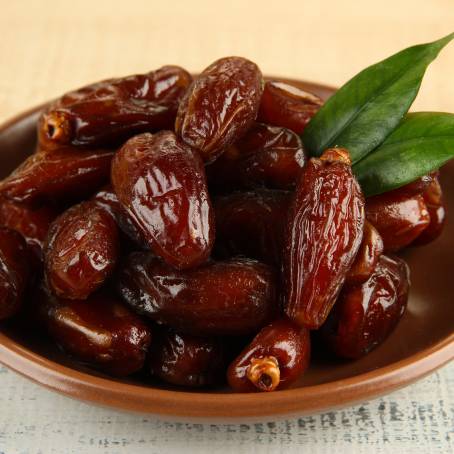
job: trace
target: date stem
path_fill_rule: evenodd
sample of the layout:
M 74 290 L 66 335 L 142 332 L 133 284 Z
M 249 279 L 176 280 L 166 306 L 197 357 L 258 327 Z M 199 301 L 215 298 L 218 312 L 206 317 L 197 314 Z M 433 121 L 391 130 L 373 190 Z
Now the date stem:
M 267 356 L 262 358 L 252 358 L 249 366 L 247 370 L 247 378 L 258 388 L 263 391 L 272 391 L 276 389 L 280 382 L 280 372 L 278 360 L 273 356 Z

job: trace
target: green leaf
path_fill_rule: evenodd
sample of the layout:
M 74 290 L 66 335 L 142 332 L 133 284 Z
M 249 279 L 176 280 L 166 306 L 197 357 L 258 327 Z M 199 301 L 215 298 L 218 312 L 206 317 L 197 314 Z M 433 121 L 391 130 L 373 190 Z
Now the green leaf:
M 426 112 L 409 113 L 382 145 L 354 166 L 353 170 L 366 196 L 374 195 L 386 192 L 409 183 L 420 177 L 437 169 L 449 160 L 454 157 L 454 114 L 448 113 Z
M 418 92 L 426 68 L 436 57 L 442 48 L 454 38 L 454 33 L 437 41 L 408 48 L 362 71 L 343 86 L 330 98 L 309 123 L 302 136 L 304 144 L 311 155 L 320 156 L 327 147 L 338 146 L 348 148 L 354 164 L 382 143 L 398 124 L 407 112 Z

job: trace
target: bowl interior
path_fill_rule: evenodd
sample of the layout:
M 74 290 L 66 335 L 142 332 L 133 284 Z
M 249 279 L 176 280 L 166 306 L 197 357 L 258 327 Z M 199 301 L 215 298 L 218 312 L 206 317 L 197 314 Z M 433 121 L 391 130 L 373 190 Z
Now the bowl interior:
M 393 333 L 382 345 L 365 357 L 356 361 L 342 361 L 333 359 L 322 352 L 316 351 L 309 371 L 292 388 L 298 388 L 328 383 L 349 378 L 391 365 L 396 362 L 407 358 L 435 345 L 452 335 L 454 330 L 454 312 L 451 308 L 452 298 L 452 270 L 454 266 L 454 221 L 448 218 L 447 225 L 441 238 L 431 245 L 407 250 L 403 255 L 410 265 L 412 283 L 410 299 L 407 312 Z M 36 144 L 35 126 L 39 111 L 34 110 L 19 117 L 0 128 L 0 177 L 4 177 L 20 163 L 28 155 L 34 151 Z M 11 341 L 51 360 L 98 377 L 103 375 L 75 362 L 60 352 L 58 348 L 40 333 L 24 328 L 19 322 L 9 321 L 0 323 L 0 329 L 7 337 Z M 159 384 L 140 374 L 123 380 L 106 377 L 113 383 L 131 383 L 141 385 L 143 393 L 152 392 L 152 387 L 176 390 L 182 393 L 198 393 L 199 391 L 184 390 Z M 448 211 L 454 210 L 454 162 L 445 166 L 441 175 Z M 301 87 L 313 91 L 326 98 L 332 93 L 331 89 L 314 84 L 300 83 Z M 213 389 L 210 393 L 228 393 L 228 389 Z

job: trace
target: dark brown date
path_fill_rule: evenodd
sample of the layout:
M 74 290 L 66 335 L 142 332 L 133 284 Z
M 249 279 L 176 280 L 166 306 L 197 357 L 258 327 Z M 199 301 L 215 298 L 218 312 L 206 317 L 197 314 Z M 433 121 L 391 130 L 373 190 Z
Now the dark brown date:
M 18 202 L 41 202 L 51 200 L 63 201 L 72 200 L 81 200 L 108 182 L 113 153 L 101 150 L 97 151 L 80 151 L 73 148 L 64 148 L 51 153 L 40 151 L 27 158 L 14 172 L 0 183 L 0 195 Z
M 261 191 L 235 193 L 214 199 L 216 226 L 216 238 L 215 249 L 221 256 L 230 257 L 237 255 L 243 255 L 280 268 L 282 251 L 288 211 L 291 200 L 291 193 L 283 191 L 259 190 Z
M 401 187 L 388 192 L 386 193 L 389 195 L 391 194 L 397 197 L 409 198 L 418 195 L 422 195 L 426 189 L 438 175 L 438 172 L 432 172 L 431 174 L 425 175 L 408 184 Z
M 0 320 L 8 318 L 16 314 L 21 306 L 30 272 L 27 254 L 27 247 L 25 242 L 21 235 L 17 232 L 4 227 L 0 227 Z
M 287 128 L 298 134 L 301 134 L 310 120 L 317 112 L 323 103 L 321 99 L 317 96 L 285 82 L 275 80 L 271 80 L 266 82 L 261 101 L 258 117 L 259 121 L 270 124 Z
M 366 217 L 374 226 L 378 231 L 383 239 L 385 252 L 395 252 L 411 244 L 428 226 L 430 222 L 430 216 L 426 204 L 422 195 L 409 196 L 397 194 L 391 192 L 368 198 L 366 202 Z
M 446 215 L 446 211 L 443 200 L 442 189 L 437 176 L 434 176 L 434 178 L 426 188 L 422 195 L 424 199 L 430 218 L 430 222 L 429 224 L 416 239 L 413 243 L 415 245 L 425 245 L 437 239 L 441 234 L 445 225 Z
M 167 324 L 176 330 L 202 336 L 220 335 L 245 335 L 255 333 L 272 318 L 277 309 L 275 282 L 275 277 L 269 267 L 254 260 L 242 259 L 234 259 L 223 262 L 211 262 L 195 269 L 181 271 L 175 270 L 147 252 L 138 252 L 131 254 L 120 274 L 119 289 L 123 298 L 135 311 L 161 323 Z
M 66 145 L 83 146 L 108 146 L 117 145 L 131 136 L 143 132 L 151 132 L 163 129 L 173 129 L 177 109 L 180 101 L 192 80 L 191 76 L 182 68 L 175 66 L 166 66 L 142 75 L 137 75 L 116 79 L 111 79 L 90 85 L 66 94 L 51 105 L 41 116 L 38 128 L 40 144 L 43 148 L 52 149 Z
M 306 160 L 305 153 L 300 138 L 294 133 L 288 129 L 266 125 L 261 123 L 255 123 L 242 139 L 222 154 L 215 162 L 208 166 L 206 170 L 210 187 L 222 192 L 246 188 L 265 187 L 279 189 L 290 189 L 294 187 L 298 176 Z
M 286 247 L 284 253 L 285 310 L 287 315 L 301 326 L 315 330 L 322 325 L 333 305 L 344 283 L 347 273 L 354 261 L 362 240 L 364 221 L 364 199 L 359 186 L 352 173 L 349 155 L 346 150 L 336 148 L 325 151 L 320 159 L 311 159 L 304 167 L 296 188 L 294 200 L 289 213 L 289 224 Z
M 202 338 L 176 332 L 170 329 L 161 329 L 158 331 L 154 329 L 154 341 L 149 353 L 148 366 L 151 374 L 168 383 L 176 385 L 191 387 L 199 387 L 213 385 L 221 382 L 225 369 L 224 347 L 219 340 L 210 338 Z
M 379 260 L 374 272 L 366 282 L 357 286 L 344 288 L 340 296 L 321 331 L 323 337 L 331 349 L 337 356 L 345 358 L 359 358 L 383 342 L 392 331 L 402 316 L 406 308 L 409 288 L 409 269 L 404 261 L 396 257 L 392 258 L 382 255 Z
M 69 209 L 56 219 L 51 226 L 45 245 L 45 273 L 47 285 L 57 296 L 68 299 L 85 299 L 94 291 L 99 288 L 112 273 L 116 264 L 119 250 L 119 236 L 117 227 L 113 216 L 93 201 L 86 201 Z
M 56 209 L 48 205 L 47 206 L 35 207 L 6 200 L 0 201 L 0 225 L 7 227 L 20 233 L 26 241 L 29 248 L 37 259 L 41 262 L 44 242 L 48 232 L 51 222 L 56 218 L 58 213 Z
M 92 295 L 86 301 L 61 299 L 51 296 L 41 302 L 40 314 L 50 334 L 63 350 L 77 359 L 105 372 L 118 376 L 126 376 L 142 369 L 151 339 L 150 329 L 138 316 L 134 314 L 122 303 L 113 297 L 97 293 Z
M 227 57 L 216 61 L 207 68 L 194 80 L 183 99 L 178 110 L 175 126 L 175 130 L 186 143 L 199 151 L 206 162 L 210 162 L 217 158 L 226 148 L 238 140 L 250 127 L 256 118 L 262 93 L 263 85 L 262 75 L 257 65 L 246 59 L 239 57 Z
M 207 187 L 203 163 L 199 155 L 188 146 L 184 144 L 171 131 L 162 131 L 154 135 L 147 133 L 131 138 L 114 157 L 112 164 L 112 184 L 118 199 L 153 251 L 171 265 L 180 269 L 194 267 L 206 261 L 210 254 L 214 241 L 214 220 Z
M 364 229 L 362 242 L 353 264 L 347 274 L 346 280 L 345 284 L 352 285 L 359 284 L 367 281 L 372 274 L 383 252 L 384 247 L 382 238 L 376 229 L 367 220 L 364 225 Z
M 147 244 L 140 230 L 136 226 L 118 200 L 118 199 L 111 186 L 109 185 L 100 190 L 93 196 L 92 200 L 109 212 L 113 216 L 116 221 L 118 226 L 125 235 L 137 245 L 143 248 Z
M 300 377 L 309 366 L 310 354 L 310 337 L 308 329 L 300 327 L 288 319 L 280 319 L 263 328 L 252 341 L 229 366 L 227 374 L 228 383 L 236 392 L 272 391 L 287 387 Z

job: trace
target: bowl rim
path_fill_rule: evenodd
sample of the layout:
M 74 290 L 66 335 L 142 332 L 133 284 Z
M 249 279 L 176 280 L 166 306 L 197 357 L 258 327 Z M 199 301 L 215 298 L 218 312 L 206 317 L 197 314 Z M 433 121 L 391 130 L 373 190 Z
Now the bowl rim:
M 379 396 L 407 385 L 425 376 L 454 359 L 454 332 L 434 344 L 405 358 L 382 367 L 350 377 L 320 384 L 265 393 L 222 393 L 168 390 L 126 383 L 94 375 L 65 366 L 36 353 L 12 339 L 0 330 L 0 363 L 36 383 L 70 397 L 108 407 L 140 413 L 195 419 L 202 419 L 231 421 L 267 419 L 305 415 L 341 407 Z M 48 104 L 47 102 L 20 113 L 4 122 L 0 126 L 0 133 L 36 113 Z M 332 92 L 335 88 L 322 84 L 287 78 L 277 77 L 281 80 L 298 83 L 310 89 L 315 87 L 323 91 Z

